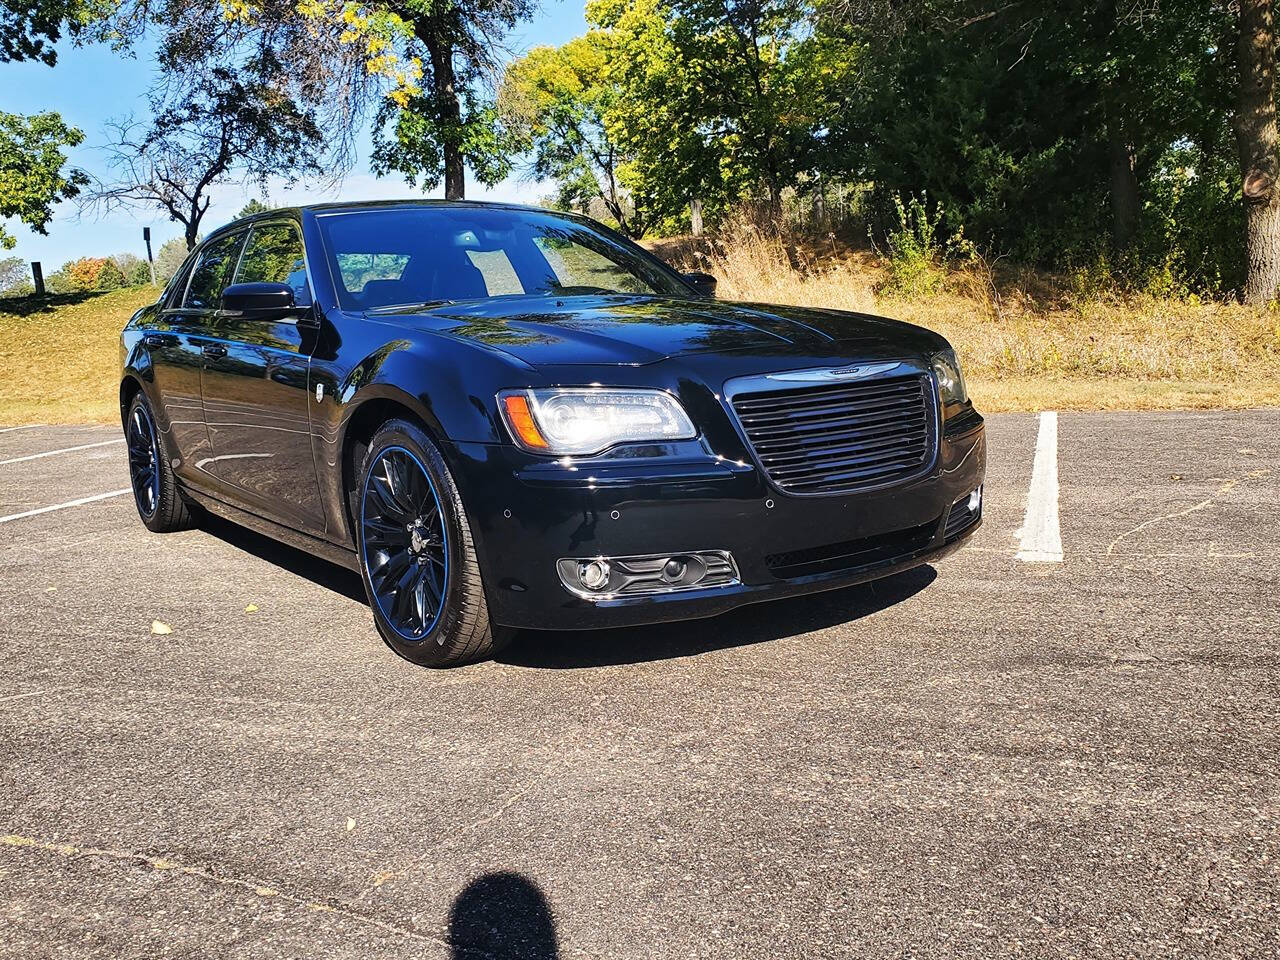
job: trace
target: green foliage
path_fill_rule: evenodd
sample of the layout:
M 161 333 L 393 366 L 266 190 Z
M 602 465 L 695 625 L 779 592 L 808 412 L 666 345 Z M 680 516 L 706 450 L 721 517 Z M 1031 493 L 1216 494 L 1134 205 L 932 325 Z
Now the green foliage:
M 188 249 L 184 236 L 176 236 L 162 244 L 155 256 L 156 276 L 157 282 L 162 286 L 167 284 L 177 272 L 185 261 L 188 255 Z
M 15 218 L 37 233 L 45 234 L 55 203 L 75 197 L 88 182 L 87 175 L 76 169 L 67 170 L 64 150 L 79 145 L 85 138 L 80 131 L 66 125 L 57 113 L 43 113 L 28 117 L 0 112 L 0 219 Z M 12 248 L 17 241 L 0 226 L 0 248 Z
M 962 227 L 957 226 L 944 240 L 941 227 L 945 218 L 944 208 L 938 203 L 931 214 L 926 194 L 911 196 L 904 202 L 900 196 L 892 196 L 892 203 L 895 219 L 885 238 L 884 260 L 889 274 L 884 288 L 888 292 L 910 297 L 926 297 L 939 291 L 945 278 L 945 267 L 951 263 L 971 258 L 974 253 L 973 246 L 964 240 Z
M 79 259 L 65 263 L 46 279 L 46 287 L 49 292 L 59 294 L 114 290 L 126 285 L 124 274 L 112 258 L 84 257 Z
M 0 258 L 0 297 L 13 297 L 24 296 L 34 292 L 29 265 L 25 260 L 17 257 Z
M 272 208 L 265 203 L 255 198 L 249 200 L 241 210 L 235 214 L 234 219 L 239 219 L 251 216 L 260 213 L 269 212 Z
M 112 5 L 105 0 L 5 0 L 0 5 L 0 62 L 12 61 L 37 60 L 51 66 L 56 62 L 57 52 L 55 46 L 65 30 L 73 36 L 79 35 L 86 26 L 105 15 Z

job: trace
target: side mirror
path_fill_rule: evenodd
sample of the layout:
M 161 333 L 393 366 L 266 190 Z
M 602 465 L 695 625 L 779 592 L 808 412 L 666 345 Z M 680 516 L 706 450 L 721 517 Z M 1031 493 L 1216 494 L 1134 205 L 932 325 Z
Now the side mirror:
M 293 290 L 287 284 L 270 282 L 249 282 L 230 285 L 224 289 L 222 296 L 222 309 L 228 313 L 242 315 L 248 317 L 260 317 L 281 316 L 296 312 L 298 307 L 296 303 Z
M 709 298 L 714 298 L 718 280 L 711 274 L 700 272 L 691 272 L 682 275 L 685 282 L 692 286 L 699 295 Z

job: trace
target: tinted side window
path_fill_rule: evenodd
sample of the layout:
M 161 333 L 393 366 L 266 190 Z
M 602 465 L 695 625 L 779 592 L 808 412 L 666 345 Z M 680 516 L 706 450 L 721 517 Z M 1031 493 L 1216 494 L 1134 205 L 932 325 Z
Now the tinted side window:
M 184 304 L 187 309 L 218 309 L 222 291 L 229 281 L 244 237 L 243 232 L 211 241 L 201 253 L 192 274 Z
M 271 223 L 253 227 L 246 245 L 235 280 L 236 283 L 259 282 L 285 283 L 293 289 L 296 303 L 303 304 L 310 302 L 305 266 L 303 242 L 297 228 L 291 223 Z
M 194 251 L 184 260 L 165 288 L 161 296 L 165 307 L 171 309 L 180 307 L 195 256 Z

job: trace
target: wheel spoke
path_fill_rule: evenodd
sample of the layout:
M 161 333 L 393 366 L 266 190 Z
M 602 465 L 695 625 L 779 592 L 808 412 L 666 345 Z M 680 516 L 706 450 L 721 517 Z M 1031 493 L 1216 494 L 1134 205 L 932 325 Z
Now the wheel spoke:
M 447 589 L 447 537 L 431 477 L 417 457 L 404 448 L 391 446 L 378 454 L 367 471 L 361 518 L 364 565 L 380 617 L 408 642 L 423 638 L 440 618 Z

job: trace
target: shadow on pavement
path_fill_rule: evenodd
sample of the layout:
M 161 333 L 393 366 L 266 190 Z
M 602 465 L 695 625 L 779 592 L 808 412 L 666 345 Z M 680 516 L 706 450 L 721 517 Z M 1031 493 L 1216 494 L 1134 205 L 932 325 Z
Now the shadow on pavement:
M 360 575 L 350 570 L 210 514 L 203 512 L 199 519 L 199 529 L 243 551 L 342 595 L 366 605 L 368 601 Z
M 461 960 L 482 957 L 492 960 L 558 960 L 559 956 L 554 918 L 547 900 L 535 883 L 520 874 L 512 872 L 495 872 L 484 875 L 472 882 L 458 895 L 451 910 L 448 933 L 452 957 Z
M 523 631 L 495 659 L 499 662 L 520 666 L 555 669 L 607 666 L 675 658 L 776 640 L 857 620 L 903 601 L 927 588 L 938 576 L 932 566 L 922 566 L 885 579 L 829 592 L 750 605 L 713 618 L 604 631 L 558 632 Z
M 861 619 L 905 600 L 928 587 L 938 576 L 933 566 L 922 566 L 885 579 L 814 595 L 754 604 L 712 618 L 610 630 L 557 632 L 532 630 L 520 631 L 509 647 L 498 653 L 494 660 L 508 665 L 549 669 L 585 668 L 664 660 L 776 640 Z M 361 578 L 357 573 L 212 515 L 202 515 L 199 529 L 241 550 L 360 603 L 368 603 Z

